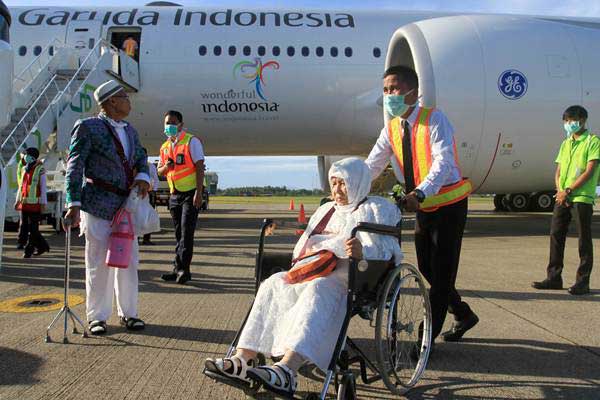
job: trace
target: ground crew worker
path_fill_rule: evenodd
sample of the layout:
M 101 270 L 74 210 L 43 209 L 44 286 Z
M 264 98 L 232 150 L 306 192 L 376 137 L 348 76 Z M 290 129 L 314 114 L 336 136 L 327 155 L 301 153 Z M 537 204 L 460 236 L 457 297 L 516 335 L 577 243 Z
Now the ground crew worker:
M 194 236 L 199 210 L 202 204 L 204 173 L 204 150 L 200 139 L 189 133 L 183 128 L 183 117 L 180 112 L 172 110 L 165 113 L 164 124 L 164 132 L 168 138 L 161 147 L 158 174 L 162 176 L 166 175 L 170 191 L 169 208 L 174 223 L 176 240 L 176 253 L 172 272 L 163 274 L 162 279 L 166 281 L 175 281 L 180 284 L 184 284 L 191 279 L 190 265 L 193 255 Z
M 454 315 L 455 321 L 452 329 L 443 334 L 444 341 L 457 341 L 479 321 L 478 317 L 461 298 L 455 287 L 463 233 L 467 217 L 468 196 L 472 189 L 469 180 L 462 177 L 458 163 L 452 127 L 446 116 L 440 110 L 418 106 L 418 77 L 413 69 L 402 66 L 388 68 L 384 75 L 384 108 L 393 119 L 383 128 L 377 141 L 366 161 L 371 170 L 373 179 L 377 178 L 393 156 L 404 176 L 406 196 L 405 201 L 407 211 L 416 211 L 415 242 L 419 269 L 431 286 L 429 293 L 432 311 L 432 340 L 440 334 L 447 311 Z
M 138 48 L 138 44 L 136 40 L 131 36 L 128 36 L 126 40 L 124 41 L 122 45 L 122 49 L 126 54 L 132 58 L 136 58 L 135 56 L 137 52 Z
M 563 115 L 564 128 L 568 137 L 563 141 L 556 159 L 557 167 L 555 175 L 556 199 L 551 225 L 550 242 L 550 259 L 547 268 L 547 278 L 542 281 L 531 283 L 535 289 L 563 289 L 562 274 L 564 263 L 564 248 L 570 222 L 572 218 L 572 210 L 576 211 L 577 224 L 579 237 L 579 249 L 580 263 L 577 271 L 575 284 L 568 289 L 569 293 L 576 295 L 581 295 L 589 293 L 589 284 L 591 272 L 593 265 L 593 249 L 591 228 L 594 202 L 596 195 L 596 189 L 600 176 L 600 170 L 598 166 L 600 158 L 600 138 L 587 131 L 586 124 L 588 114 L 584 107 L 575 105 L 566 109 Z
M 19 244 L 22 244 L 24 249 L 23 258 L 29 258 L 33 255 L 40 255 L 50 250 L 48 243 L 41 234 L 39 230 L 39 224 L 47 202 L 46 177 L 44 168 L 42 162 L 38 160 L 39 156 L 39 149 L 32 147 L 26 149 L 24 159 L 24 166 L 21 171 L 15 206 L 15 209 L 20 211 L 21 215 L 18 237 Z
M 17 191 L 21 186 L 22 178 L 26 163 L 25 160 L 26 154 L 24 150 L 18 154 L 18 158 L 16 170 L 17 180 Z M 23 235 L 19 234 L 17 244 L 17 250 L 23 250 L 27 242 L 27 238 Z M 19 224 L 19 232 L 24 232 L 22 225 L 23 221 L 24 220 L 20 219 Z

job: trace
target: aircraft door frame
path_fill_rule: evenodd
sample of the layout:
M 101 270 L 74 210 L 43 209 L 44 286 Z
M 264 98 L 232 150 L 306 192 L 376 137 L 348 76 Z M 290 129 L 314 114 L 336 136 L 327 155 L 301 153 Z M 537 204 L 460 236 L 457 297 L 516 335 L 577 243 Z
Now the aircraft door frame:
M 65 45 L 67 46 L 76 48 L 79 53 L 79 64 L 81 64 L 90 52 L 96 45 L 98 41 L 102 39 L 103 26 L 102 21 L 89 20 L 85 21 L 71 20 L 67 26 L 65 38 Z

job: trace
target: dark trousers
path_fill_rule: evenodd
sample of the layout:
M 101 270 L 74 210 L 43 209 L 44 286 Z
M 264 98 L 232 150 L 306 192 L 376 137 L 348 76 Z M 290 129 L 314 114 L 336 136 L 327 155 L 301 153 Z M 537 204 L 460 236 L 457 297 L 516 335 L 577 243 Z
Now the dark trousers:
M 550 260 L 547 269 L 547 277 L 551 280 L 562 280 L 561 274 L 564 266 L 564 251 L 567 233 L 572 217 L 572 211 L 575 210 L 577 227 L 579 238 L 579 249 L 580 263 L 577 271 L 576 280 L 576 285 L 582 285 L 589 286 L 589 281 L 593 264 L 593 249 L 591 228 L 593 211 L 593 205 L 584 203 L 574 203 L 567 206 L 555 204 L 551 225 L 550 242 Z
M 32 254 L 35 249 L 42 250 L 50 249 L 48 244 L 39 231 L 39 225 L 41 218 L 41 213 L 31 212 L 25 212 L 21 211 L 21 218 L 18 235 L 18 244 L 25 246 L 25 253 Z
M 432 312 L 432 339 L 440 334 L 447 312 L 451 313 L 457 321 L 464 319 L 472 312 L 467 303 L 463 302 L 455 287 L 459 263 L 462 239 L 467 217 L 468 199 L 464 199 L 457 203 L 442 207 L 433 212 L 418 211 L 416 216 L 415 235 L 415 241 L 418 264 L 420 271 L 430 284 L 429 296 Z
M 193 254 L 194 235 L 198 216 L 198 209 L 193 205 L 193 201 L 195 190 L 176 193 L 170 195 L 169 209 L 174 223 L 176 240 L 176 254 L 174 262 L 174 272 L 182 271 L 190 273 L 190 266 Z
M 156 208 L 156 193 L 153 191 L 150 192 L 149 193 L 148 192 L 150 205 L 154 208 Z M 143 235 L 143 242 L 150 242 L 151 238 L 151 233 L 150 233 Z

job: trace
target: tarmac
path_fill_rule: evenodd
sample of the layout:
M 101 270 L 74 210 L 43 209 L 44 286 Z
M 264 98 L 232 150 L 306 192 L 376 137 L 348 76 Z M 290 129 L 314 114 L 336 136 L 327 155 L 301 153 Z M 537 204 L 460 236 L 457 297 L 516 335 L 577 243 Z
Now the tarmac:
M 172 223 L 165 209 L 160 207 L 163 232 L 152 237 L 155 246 L 141 246 L 140 289 L 139 303 L 140 315 L 148 324 L 144 331 L 132 334 L 119 325 L 115 314 L 109 321 L 108 336 L 84 338 L 69 333 L 69 344 L 62 344 L 62 323 L 51 331 L 53 343 L 44 343 L 45 329 L 57 311 L 20 313 L 0 312 L 0 399 L 246 399 L 242 391 L 215 382 L 202 374 L 204 358 L 224 355 L 252 301 L 254 289 L 254 260 L 260 223 L 266 217 L 294 219 L 297 214 L 280 205 L 213 204 L 208 212 L 200 214 L 192 270 L 194 279 L 184 286 L 162 282 L 160 274 L 170 269 L 174 251 Z M 591 280 L 592 294 L 572 297 L 566 290 L 536 291 L 530 287 L 531 281 L 543 279 L 548 258 L 550 213 L 493 213 L 490 201 L 471 201 L 457 285 L 463 297 L 480 317 L 480 323 L 459 343 L 445 343 L 439 340 L 422 379 L 406 397 L 412 399 L 600 399 L 600 275 L 598 261 Z M 5 233 L 0 276 L 0 302 L 24 296 L 62 294 L 63 276 L 64 234 L 56 234 L 45 227 L 43 231 L 52 246 L 52 253 L 24 261 L 16 247 L 16 232 Z M 83 238 L 74 238 L 72 252 L 71 295 L 85 297 Z M 576 231 L 573 223 L 565 254 L 564 288 L 573 283 L 578 260 Z M 355 318 L 352 323 L 351 336 L 372 351 L 374 331 L 366 321 Z M 359 379 L 358 394 L 360 399 L 394 399 L 381 382 L 365 386 Z M 300 379 L 299 394 L 320 391 L 322 372 L 307 369 Z M 406 220 L 402 246 L 408 262 L 415 263 L 412 221 Z M 592 227 L 596 254 L 600 249 L 600 215 L 597 207 Z M 281 250 L 291 248 L 294 237 L 274 237 L 270 245 Z M 72 308 L 82 319 L 85 315 L 84 303 Z M 256 398 L 273 398 L 262 390 Z M 336 398 L 332 387 L 329 398 Z M 453 322 L 447 317 L 446 328 Z

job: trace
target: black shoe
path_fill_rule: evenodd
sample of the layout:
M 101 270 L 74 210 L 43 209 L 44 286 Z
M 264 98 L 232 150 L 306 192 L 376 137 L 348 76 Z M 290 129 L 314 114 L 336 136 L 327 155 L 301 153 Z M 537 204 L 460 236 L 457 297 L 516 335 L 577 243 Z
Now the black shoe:
M 46 247 L 46 248 L 36 250 L 34 253 L 35 256 L 39 256 L 45 253 L 50 251 L 50 247 Z
M 589 285 L 581 284 L 576 284 L 568 288 L 568 292 L 572 295 L 582 295 L 589 294 L 590 292 Z
M 161 279 L 165 281 L 170 282 L 176 281 L 177 277 L 177 273 L 176 272 L 172 272 L 170 273 L 166 273 L 161 275 Z
M 465 319 L 455 322 L 450 330 L 442 334 L 444 341 L 449 342 L 456 342 L 460 340 L 466 332 L 475 326 L 479 321 L 479 319 L 475 313 L 471 312 Z
M 27 258 L 31 258 L 33 253 L 31 252 L 27 252 L 23 253 L 23 254 L 22 258 L 27 259 Z
M 533 282 L 531 286 L 536 289 L 543 290 L 562 290 L 563 286 L 562 279 L 558 280 L 556 280 L 544 279 L 546 280 Z
M 184 284 L 190 280 L 191 280 L 191 274 L 188 272 L 182 271 L 177 272 L 176 283 L 180 284 Z

